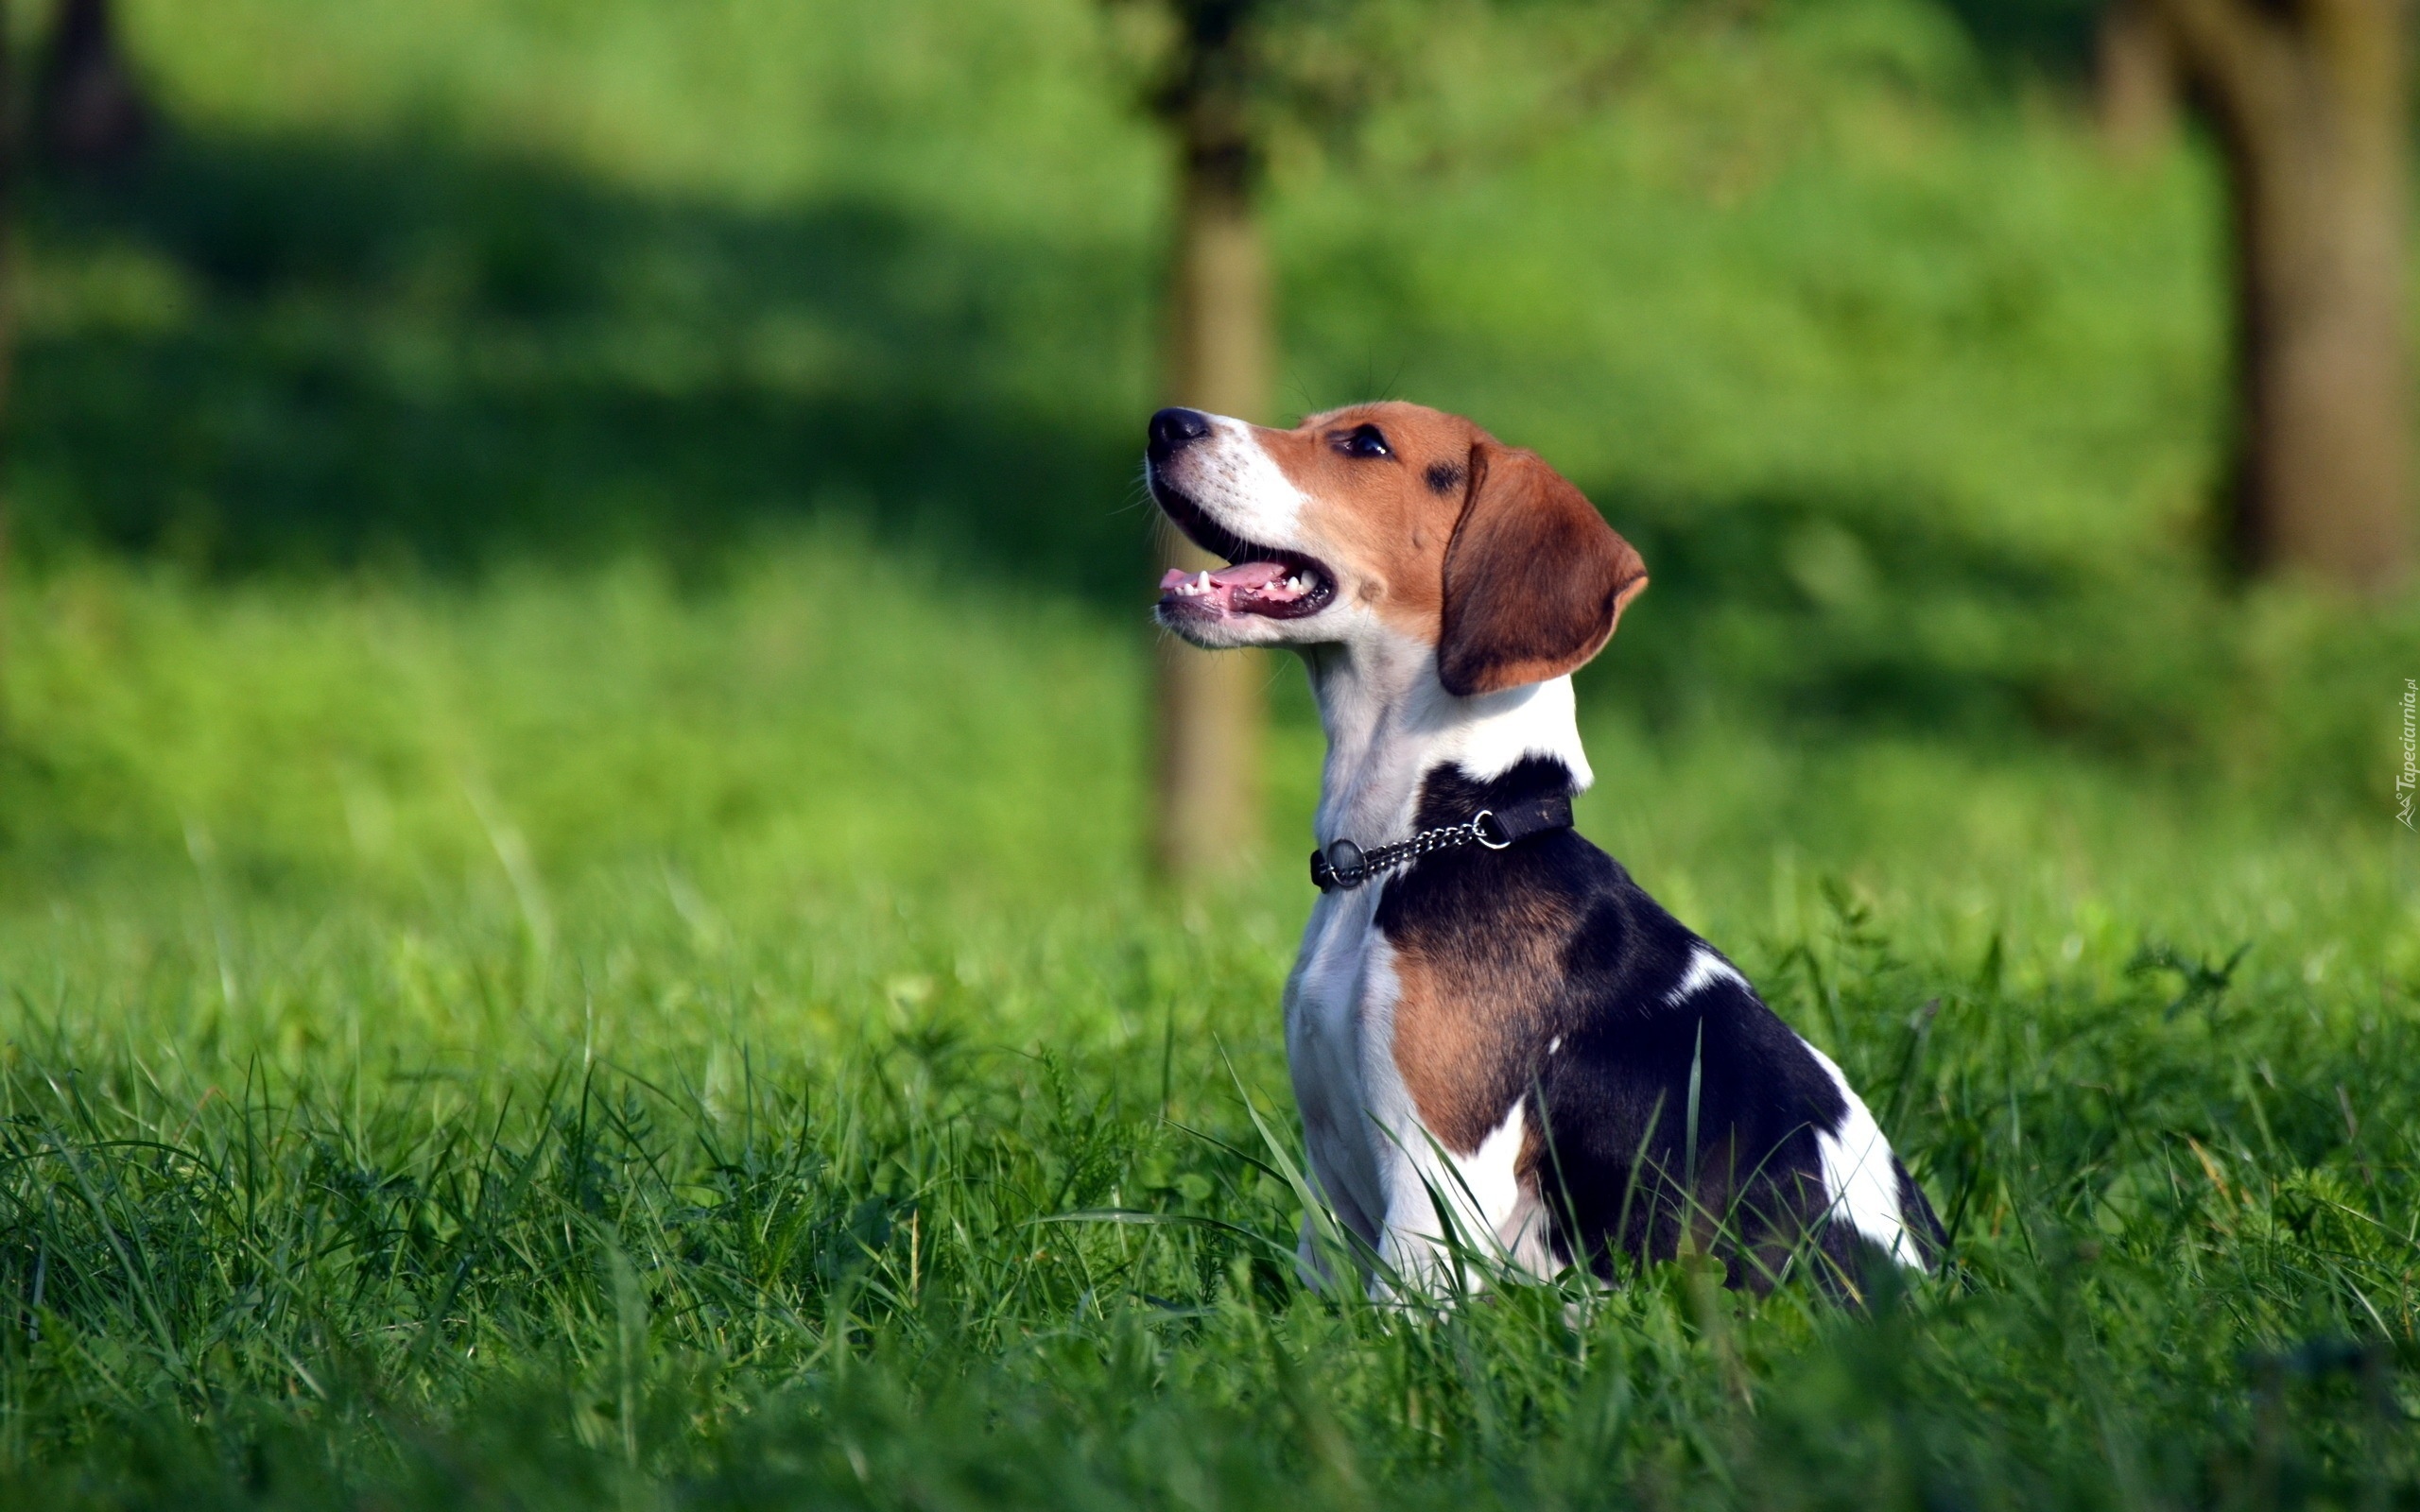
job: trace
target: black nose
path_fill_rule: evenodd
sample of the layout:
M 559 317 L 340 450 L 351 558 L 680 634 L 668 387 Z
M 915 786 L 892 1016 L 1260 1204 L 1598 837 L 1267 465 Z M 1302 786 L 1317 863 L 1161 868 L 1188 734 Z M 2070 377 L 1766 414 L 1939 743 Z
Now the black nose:
M 1207 436 L 1212 428 L 1209 417 L 1199 411 L 1181 407 L 1162 408 L 1152 416 L 1149 425 L 1149 437 L 1153 451 L 1166 453 Z

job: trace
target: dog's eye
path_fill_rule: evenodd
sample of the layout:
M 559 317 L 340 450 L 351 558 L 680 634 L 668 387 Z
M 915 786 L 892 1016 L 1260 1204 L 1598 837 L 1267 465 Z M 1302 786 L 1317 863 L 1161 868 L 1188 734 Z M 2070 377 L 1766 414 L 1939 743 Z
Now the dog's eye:
M 1363 424 L 1348 434 L 1340 444 L 1340 450 L 1350 456 L 1371 458 L 1384 458 L 1392 455 L 1386 438 L 1381 431 L 1374 425 Z

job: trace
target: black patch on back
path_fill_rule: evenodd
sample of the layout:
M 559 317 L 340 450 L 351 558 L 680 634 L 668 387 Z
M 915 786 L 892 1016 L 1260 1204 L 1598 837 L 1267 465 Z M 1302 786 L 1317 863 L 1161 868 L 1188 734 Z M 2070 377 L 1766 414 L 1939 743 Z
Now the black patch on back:
M 1530 1125 L 1543 1140 L 1535 1168 L 1556 1257 L 1612 1278 L 1617 1258 L 1668 1261 L 1688 1243 L 1723 1260 L 1730 1284 L 1765 1289 L 1798 1257 L 1853 1285 L 1868 1260 L 1851 1225 L 1827 1222 L 1817 1130 L 1837 1131 L 1848 1109 L 1835 1084 L 1796 1035 L 1741 982 L 1722 979 L 1669 1001 L 1703 941 L 1655 902 L 1616 860 L 1568 829 L 1537 835 L 1499 853 L 1469 847 L 1429 854 L 1386 882 L 1374 921 L 1393 945 L 1427 955 L 1499 950 L 1504 934 L 1555 916 L 1581 920 L 1561 948 L 1561 978 L 1541 984 L 1546 1000 L 1521 1018 L 1530 1027 L 1500 1065 L 1468 1067 L 1494 1108 L 1528 1098 Z M 1569 789 L 1569 773 L 1559 761 L 1530 756 L 1487 783 L 1447 765 L 1426 777 L 1414 827 L 1424 829 L 1464 822 L 1473 813 Z M 1895 1167 L 1904 1220 L 1927 1254 L 1940 1253 L 1940 1225 L 1904 1167 Z

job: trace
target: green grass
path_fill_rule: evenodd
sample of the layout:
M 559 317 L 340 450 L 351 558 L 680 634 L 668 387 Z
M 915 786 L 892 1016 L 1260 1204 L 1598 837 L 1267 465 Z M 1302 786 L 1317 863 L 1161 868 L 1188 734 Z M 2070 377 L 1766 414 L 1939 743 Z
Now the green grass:
M 471 594 L 337 586 L 200 589 L 95 568 L 20 593 L 13 674 L 20 814 L 0 948 L 11 992 L 0 1255 L 8 1483 L 20 1504 L 724 1504 L 1419 1503 L 2363 1504 L 2419 1473 L 2400 1416 L 2414 1307 L 2411 858 L 2384 816 L 2313 821 L 2042 750 L 1993 757 L 1888 736 L 1793 745 L 1743 726 L 1657 735 L 1606 696 L 1589 721 L 1601 779 L 1582 821 L 1748 965 L 1784 1011 L 1859 1078 L 1958 1230 L 1959 1272 L 1858 1319 L 1796 1292 L 1752 1303 L 1675 1268 L 1601 1297 L 1529 1287 L 1436 1315 L 1305 1295 L 1285 1263 L 1299 1201 L 1282 1177 L 1288 1128 L 1273 1005 L 1305 898 L 1291 872 L 1190 908 L 1155 900 L 1131 877 L 1141 658 L 1132 640 L 980 590 L 944 594 L 847 537 L 770 547 L 714 593 L 686 599 L 645 569 L 509 576 Z M 1313 751 L 1288 725 L 1284 801 L 1299 824 Z
M 2392 803 L 2402 679 L 2420 673 L 2420 619 L 2215 580 L 2194 521 L 2220 465 L 2213 186 L 2197 154 L 2120 174 L 2047 85 L 2008 85 L 1945 16 L 1910 3 L 1692 11 L 1651 28 L 1594 8 L 1446 8 L 1348 153 L 1284 144 L 1270 186 L 1294 406 L 1387 389 L 1462 408 L 1564 465 L 1645 551 L 1656 581 L 1582 690 L 1598 784 L 1580 821 L 1850 1071 L 1956 1230 L 1954 1270 L 1849 1315 L 1799 1290 L 1750 1300 L 1669 1265 L 1607 1292 L 1520 1285 L 1463 1307 L 1380 1309 L 1294 1283 L 1293 1125 L 1276 1026 L 1319 749 L 1297 676 L 1273 667 L 1270 856 L 1232 889 L 1182 902 L 1139 879 L 1149 581 L 1132 436 L 1151 399 L 1158 154 L 1126 109 L 1139 72 L 1086 0 L 820 6 L 234 1 L 127 8 L 178 133 L 140 176 L 34 195 L 0 690 L 0 1504 L 31 1506 L 2403 1506 L 2418 1500 L 2420 875 Z

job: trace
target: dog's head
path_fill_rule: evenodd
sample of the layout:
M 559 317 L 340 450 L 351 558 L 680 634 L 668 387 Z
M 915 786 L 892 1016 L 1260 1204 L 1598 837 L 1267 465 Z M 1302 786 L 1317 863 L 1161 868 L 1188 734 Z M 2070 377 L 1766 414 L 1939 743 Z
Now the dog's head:
M 1147 471 L 1153 497 L 1184 535 L 1234 565 L 1205 574 L 1167 573 L 1156 614 L 1162 625 L 1201 647 L 1345 644 L 1390 634 L 1434 645 L 1439 680 L 1457 696 L 1492 692 L 1570 673 L 1602 649 L 1626 604 L 1648 584 L 1642 559 L 1575 488 L 1532 452 L 1506 447 L 1467 420 L 1401 402 L 1332 410 L 1283 432 L 1186 409 L 1161 410 L 1150 421 Z

